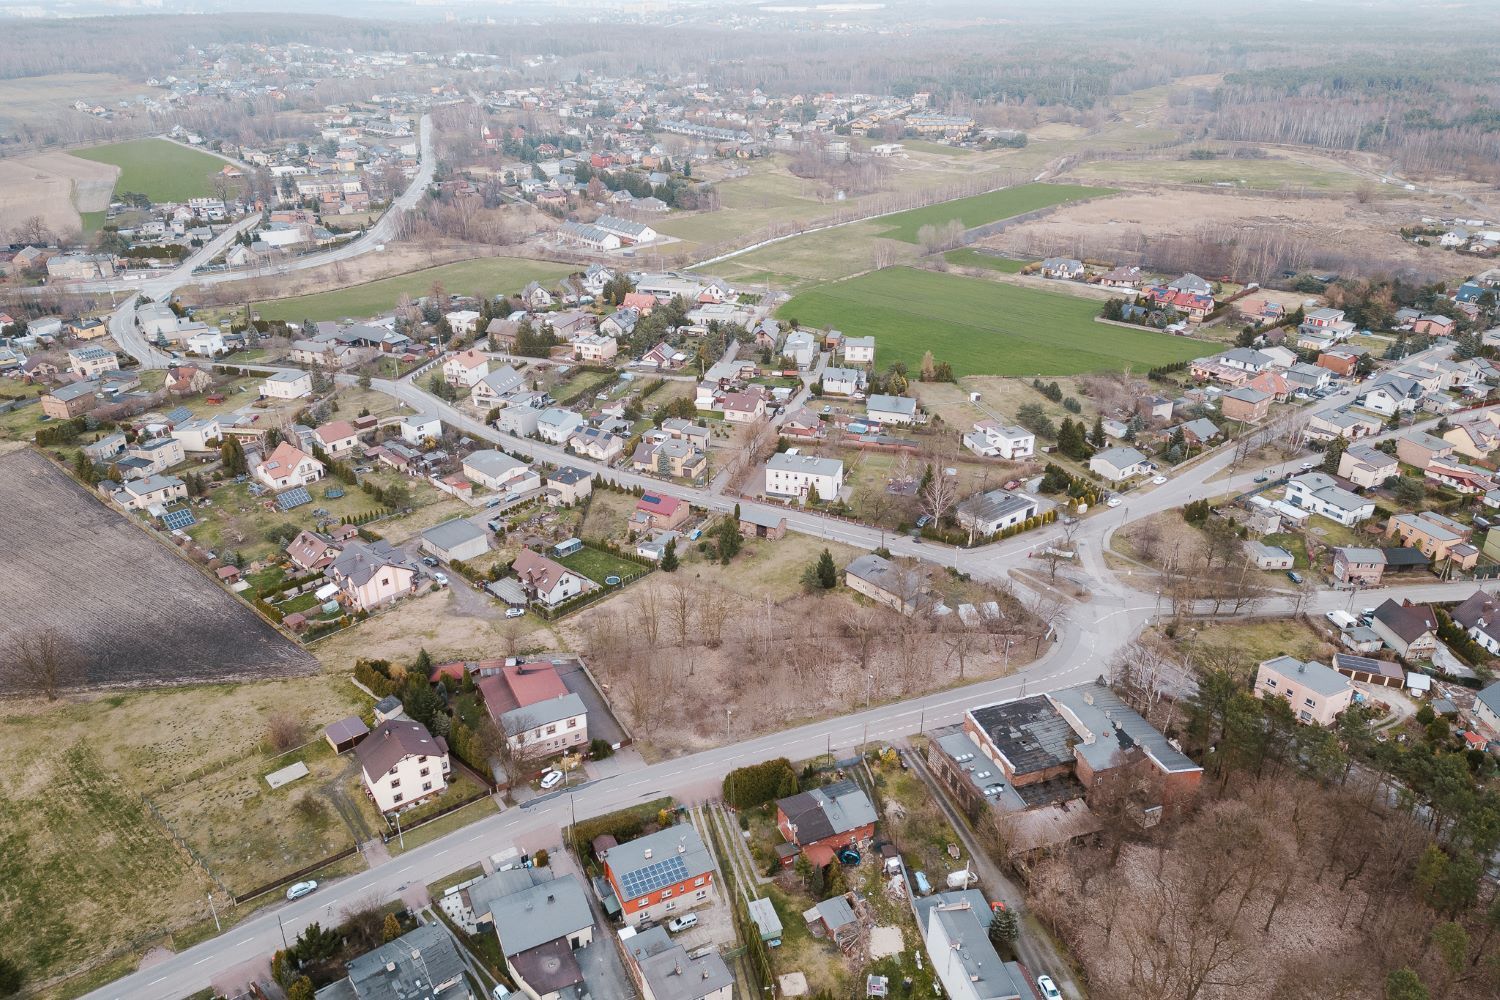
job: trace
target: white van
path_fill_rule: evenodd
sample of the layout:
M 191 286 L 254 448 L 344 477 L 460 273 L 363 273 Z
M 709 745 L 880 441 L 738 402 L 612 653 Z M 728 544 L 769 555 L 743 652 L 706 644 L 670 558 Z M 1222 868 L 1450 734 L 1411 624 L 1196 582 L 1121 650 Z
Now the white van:
M 667 928 L 670 933 L 677 933 L 695 926 L 698 924 L 698 915 L 693 913 L 688 913 L 673 919 L 668 923 Z
M 1326 613 L 1326 618 L 1340 630 L 1346 631 L 1356 626 L 1357 622 L 1354 616 L 1347 612 L 1342 610 L 1334 610 Z

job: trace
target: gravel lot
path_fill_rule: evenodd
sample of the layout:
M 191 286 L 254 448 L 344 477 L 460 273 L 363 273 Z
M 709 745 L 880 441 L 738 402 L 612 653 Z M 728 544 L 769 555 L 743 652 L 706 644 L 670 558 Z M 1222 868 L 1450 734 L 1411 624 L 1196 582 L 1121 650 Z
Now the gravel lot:
M 192 567 L 93 495 L 35 451 L 25 448 L 0 455 L 0 511 L 4 511 L 5 555 L 0 561 L 0 605 L 8 610 L 0 620 L 0 650 L 13 649 L 28 634 L 51 627 L 71 639 L 86 655 L 86 674 L 89 685 L 115 687 L 206 681 L 248 680 L 316 672 L 317 661 Z

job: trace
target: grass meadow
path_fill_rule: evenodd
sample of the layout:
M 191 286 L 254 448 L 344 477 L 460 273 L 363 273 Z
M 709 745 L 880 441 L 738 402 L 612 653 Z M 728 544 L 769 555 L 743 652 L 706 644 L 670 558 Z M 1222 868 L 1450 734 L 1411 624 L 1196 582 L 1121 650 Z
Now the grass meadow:
M 193 197 L 206 197 L 214 194 L 212 179 L 225 165 L 224 161 L 208 154 L 161 139 L 141 139 L 73 151 L 72 156 L 117 166 L 122 170 L 115 184 L 116 194 L 127 191 L 143 194 L 155 202 L 181 202 Z
M 882 236 L 915 244 L 920 227 L 927 225 L 940 226 L 952 220 L 958 220 L 967 229 L 1048 207 L 1115 193 L 1114 189 L 1068 184 L 1034 183 L 1005 188 L 980 195 L 945 202 L 884 217 L 876 221 L 883 227 Z
M 778 317 L 811 326 L 840 328 L 846 335 L 874 335 L 877 340 L 877 364 L 881 369 L 898 361 L 917 371 L 925 351 L 931 350 L 937 360 L 948 362 L 956 375 L 1063 375 L 1121 369 L 1128 365 L 1138 370 L 1188 359 L 1204 353 L 1202 342 L 1093 322 L 1099 304 L 1085 299 L 952 275 L 907 268 L 890 268 L 846 281 L 820 286 L 797 295 L 779 309 Z

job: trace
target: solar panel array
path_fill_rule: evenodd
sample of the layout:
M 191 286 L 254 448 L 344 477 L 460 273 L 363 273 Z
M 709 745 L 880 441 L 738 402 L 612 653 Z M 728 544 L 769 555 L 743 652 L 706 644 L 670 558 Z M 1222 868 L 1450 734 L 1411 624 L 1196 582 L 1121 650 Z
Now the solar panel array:
M 312 498 L 308 490 L 304 487 L 297 487 L 279 494 L 276 499 L 276 506 L 279 511 L 286 511 L 312 502 Z
M 162 521 L 167 530 L 181 530 L 196 524 L 196 519 L 193 511 L 189 507 L 176 510 L 168 511 L 162 515 Z
M 686 866 L 681 858 L 675 855 L 638 870 L 627 873 L 622 880 L 625 896 L 632 899 L 646 896 L 662 888 L 676 884 L 687 878 L 688 872 Z

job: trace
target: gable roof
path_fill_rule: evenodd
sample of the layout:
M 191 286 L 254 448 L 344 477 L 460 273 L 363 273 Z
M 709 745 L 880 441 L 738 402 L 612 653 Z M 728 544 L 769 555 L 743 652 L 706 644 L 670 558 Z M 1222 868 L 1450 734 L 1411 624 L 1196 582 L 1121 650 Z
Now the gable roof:
M 1393 599 L 1388 599 L 1376 609 L 1374 619 L 1382 623 L 1393 633 L 1408 643 L 1417 639 L 1429 632 L 1435 633 L 1437 629 L 1437 622 L 1431 607 L 1424 605 L 1404 605 Z
M 441 756 L 447 754 L 447 745 L 441 737 L 435 737 L 420 723 L 407 719 L 393 719 L 382 723 L 354 749 L 365 775 L 373 781 L 385 774 L 400 761 L 409 756 Z
M 797 845 L 808 845 L 836 835 L 847 833 L 875 823 L 877 819 L 873 806 L 863 791 L 850 779 L 831 785 L 806 791 L 778 800 L 776 804 L 779 811 L 787 817 Z
M 640 898 L 677 882 L 713 871 L 714 864 L 697 831 L 689 822 L 662 829 L 652 834 L 609 848 L 601 857 L 606 863 L 613 880 L 621 892 L 622 901 Z
M 561 579 L 569 575 L 585 579 L 580 575 L 530 549 L 523 549 L 513 562 L 512 569 L 519 580 L 530 585 L 540 593 L 550 593 Z

